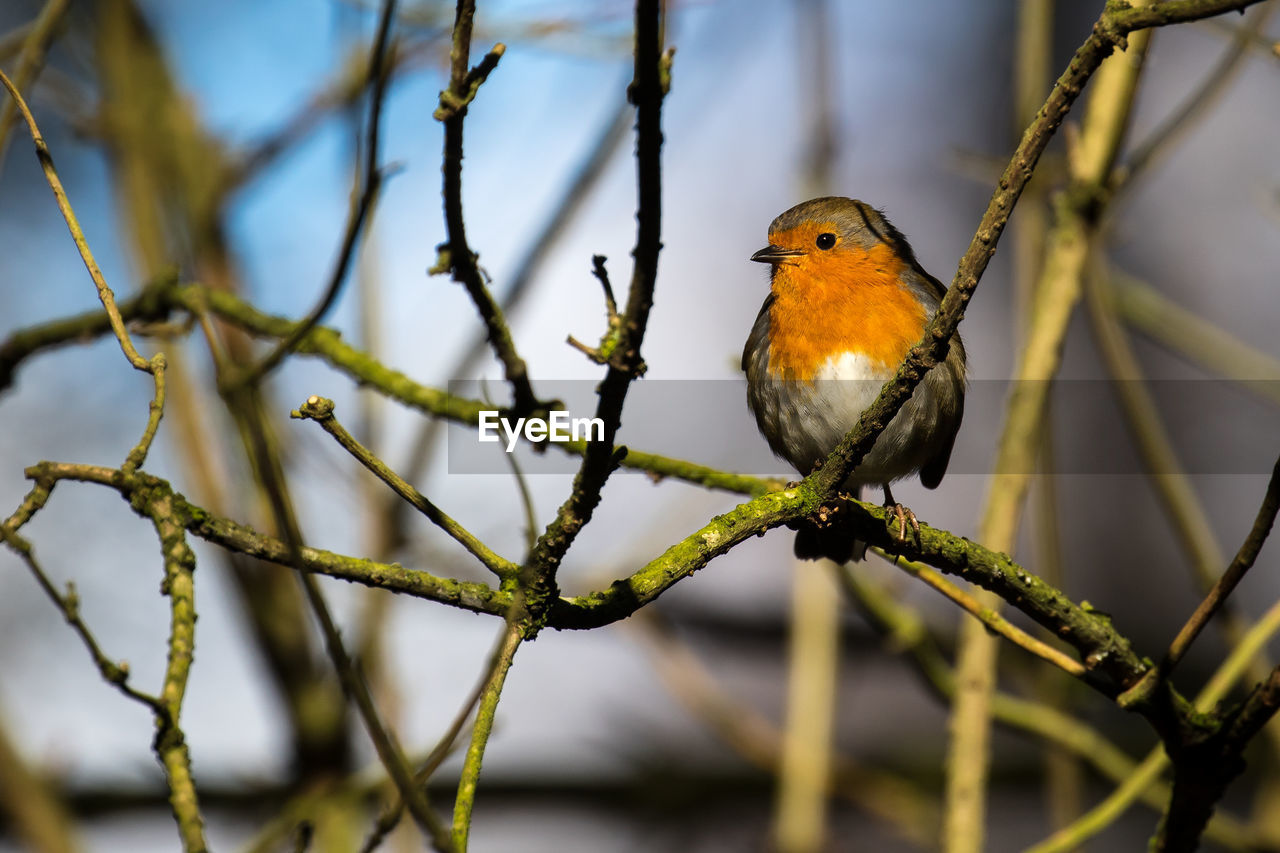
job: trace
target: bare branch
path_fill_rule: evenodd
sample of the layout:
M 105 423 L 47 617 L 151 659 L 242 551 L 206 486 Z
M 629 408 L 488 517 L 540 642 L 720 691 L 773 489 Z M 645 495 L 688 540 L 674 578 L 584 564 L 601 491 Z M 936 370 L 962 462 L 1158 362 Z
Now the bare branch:
M 306 334 L 319 323 L 335 302 L 343 286 L 365 223 L 369 218 L 384 176 L 378 165 L 381 117 L 389 76 L 385 66 L 396 0 L 384 0 L 371 57 L 368 77 L 372 84 L 364 154 L 365 164 L 361 191 L 350 213 L 337 259 L 328 284 L 320 300 L 292 332 L 258 363 L 236 373 L 232 381 L 241 384 L 255 383 L 272 370 L 292 351 Z
M 534 634 L 541 625 L 559 591 L 555 573 L 581 528 L 590 521 L 605 483 L 624 455 L 614 444 L 625 398 L 631 382 L 644 371 L 640 351 L 653 299 L 661 241 L 661 106 L 669 85 L 672 51 L 662 52 L 662 3 L 658 0 L 637 0 L 636 10 L 634 79 L 628 91 L 637 113 L 637 233 L 631 282 L 614 352 L 600 388 L 595 416 L 604 423 L 603 440 L 589 443 L 573 482 L 572 492 L 538 541 L 529 558 L 528 608 Z
M 29 89 L 35 82 L 43 66 L 48 49 L 58 33 L 64 17 L 70 6 L 70 0 L 48 0 L 25 32 L 21 33 L 22 42 L 14 80 L 17 90 Z M 2 171 L 10 135 L 17 116 L 17 101 L 6 101 L 0 112 L 0 171 Z
M 293 411 L 293 417 L 314 420 L 357 460 L 463 547 L 500 578 L 512 577 L 519 568 L 516 564 L 499 556 L 392 470 L 350 435 L 333 415 L 333 401 L 313 395 L 298 409 Z
M 475 68 L 468 70 L 475 5 L 473 0 L 458 0 L 453 34 L 450 86 L 440 94 L 440 104 L 433 116 L 445 124 L 443 163 L 443 195 L 445 219 L 448 236 L 447 248 L 431 271 L 436 272 L 451 271 L 454 280 L 464 285 L 485 325 L 489 341 L 503 366 L 505 378 L 512 386 L 515 410 L 530 413 L 539 407 L 529 380 L 527 366 L 517 351 L 503 312 L 487 287 L 466 237 L 461 194 L 464 122 L 469 104 L 505 52 L 505 45 L 497 43 Z
M 30 131 L 38 160 L 81 257 L 94 283 L 100 300 L 108 316 L 111 328 L 129 362 L 135 369 L 153 375 L 154 396 L 149 409 L 149 416 L 141 439 L 128 453 L 124 466 L 135 471 L 144 462 L 162 417 L 165 394 L 164 372 L 167 364 L 163 353 L 158 353 L 149 360 L 138 353 L 126 329 L 112 291 L 99 268 L 73 210 L 53 163 L 52 157 L 33 116 L 18 89 L 1 70 L 0 80 L 16 104 Z

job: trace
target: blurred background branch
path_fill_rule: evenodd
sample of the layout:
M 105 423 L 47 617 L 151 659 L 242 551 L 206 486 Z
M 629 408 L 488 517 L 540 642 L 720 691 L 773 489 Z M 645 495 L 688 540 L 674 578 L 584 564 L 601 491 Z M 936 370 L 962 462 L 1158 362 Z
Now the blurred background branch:
M 0 740 L 5 832 L 40 850 L 172 848 L 173 812 L 186 849 L 244 843 L 247 849 L 499 849 L 752 849 L 772 835 L 780 849 L 976 849 L 1132 847 L 1154 824 L 1133 802 L 1164 812 L 1159 848 L 1280 849 L 1273 671 L 1276 587 L 1262 533 L 1230 570 L 1220 542 L 1243 541 L 1261 481 L 1277 450 L 1263 434 L 1249 478 L 1211 477 L 1189 434 L 1201 425 L 1135 381 L 1114 382 L 1123 419 L 1056 405 L 1055 379 L 1209 374 L 1248 401 L 1209 413 L 1265 434 L 1277 401 L 1266 196 L 1275 121 L 1256 105 L 1274 86 L 1273 1 L 1228 26 L 1174 27 L 1149 49 L 1143 28 L 1250 6 L 1246 1 L 1192 0 L 1104 10 L 1025 0 L 1014 15 L 975 7 L 906 23 L 889 6 L 853 18 L 846 3 L 642 3 L 542 6 L 341 3 L 328 10 L 336 38 L 318 37 L 314 11 L 227 8 L 216 15 L 140 0 L 22 2 L 0 10 L 0 62 L 41 121 L 105 280 L 143 283 L 84 314 L 90 298 L 31 158 L 5 157 L 19 102 L 0 110 L 0 391 L 5 392 L 0 497 L 17 507 L 2 532 L 22 571 L 0 574 L 0 689 L 11 711 Z M 748 325 L 745 259 L 771 214 L 800 195 L 853 194 L 894 209 L 930 270 L 973 235 L 936 331 L 944 341 L 965 310 L 976 379 L 1020 375 L 1008 404 L 971 411 L 957 451 L 987 453 L 923 505 L 919 546 L 896 547 L 879 506 L 859 505 L 853 523 L 902 570 L 868 563 L 836 574 L 862 621 L 842 614 L 828 565 L 791 570 L 773 528 L 798 521 L 854 454 L 852 444 L 826 473 L 796 487 L 704 453 L 696 437 L 740 449 L 726 424 L 746 411 L 672 413 L 680 442 L 650 441 L 638 399 L 662 382 L 722 376 Z M 487 409 L 535 411 L 556 378 L 596 385 L 607 366 L 596 409 L 610 424 L 606 444 L 560 443 L 580 477 L 548 476 L 523 446 L 494 477 L 464 475 L 450 447 Z M 349 446 L 396 487 L 388 491 L 314 431 L 290 429 L 281 402 L 319 392 L 351 412 Z M 1240 589 L 1194 643 L 1173 638 L 1200 596 L 1161 573 L 1182 562 Z M 599 278 L 633 245 L 631 284 L 592 363 L 563 345 L 566 334 L 599 327 Z M 1073 449 L 1123 444 L 1132 429 L 1133 488 L 1036 473 L 1073 471 Z M 94 492 L 114 491 L 151 522 L 162 544 L 167 600 L 154 601 L 154 545 Z M 448 507 L 457 544 L 400 503 L 427 493 Z M 1045 154 L 1049 139 L 1098 63 L 1080 128 Z M 504 377 L 513 405 L 450 385 L 478 374 Z M 1019 196 L 1012 271 L 988 260 Z M 1002 175 L 1000 119 L 1010 113 L 1028 133 Z M 142 395 L 107 349 L 113 336 L 155 385 Z M 101 680 L 156 710 L 150 739 Z M 1153 726 L 1167 749 L 1134 761 L 1154 740 L 1114 706 L 1116 696 Z M 984 186 L 953 173 L 954 150 L 973 151 Z M 421 273 L 443 261 L 467 288 L 437 287 Z M 58 612 L 90 648 L 59 652 Z M 992 469 L 987 516 L 973 534 L 981 477 Z M 638 123 L 636 176 L 621 151 L 634 115 Z M 70 566 L 79 594 L 34 560 L 34 544 L 49 567 Z M 1054 56 L 1086 42 L 1053 88 Z M 433 206 L 444 159 L 446 226 Z M 1095 337 L 1072 320 L 1083 292 Z M 1173 640 L 1178 669 L 1149 666 Z M 499 46 L 472 68 L 469 40 Z M 978 233 L 963 228 L 996 185 Z M 475 308 L 497 357 L 483 362 Z M 995 655 L 1006 638 L 1037 655 Z M 671 41 L 683 60 L 671 98 Z M 985 801 L 1012 819 L 984 825 Z M 1192 705 L 1176 689 L 1208 680 Z M 355 736 L 350 701 L 374 740 Z M 940 570 L 999 594 L 963 590 Z M 961 606 L 937 603 L 908 574 Z M 452 828 L 431 810 L 453 803 Z M 1263 728 L 1269 748 L 1243 750 Z

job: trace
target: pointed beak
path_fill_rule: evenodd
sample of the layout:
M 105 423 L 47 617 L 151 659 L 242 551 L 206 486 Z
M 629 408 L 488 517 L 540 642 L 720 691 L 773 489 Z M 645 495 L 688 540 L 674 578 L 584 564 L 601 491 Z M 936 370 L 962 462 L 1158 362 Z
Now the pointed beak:
M 803 255 L 803 251 L 784 248 L 771 244 L 756 252 L 750 257 L 751 261 L 776 265 Z

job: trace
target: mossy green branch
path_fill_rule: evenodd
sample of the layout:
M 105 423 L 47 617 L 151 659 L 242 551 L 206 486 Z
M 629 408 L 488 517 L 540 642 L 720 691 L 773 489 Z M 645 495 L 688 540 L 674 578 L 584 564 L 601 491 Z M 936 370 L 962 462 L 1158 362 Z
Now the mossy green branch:
M 918 543 L 899 544 L 883 508 L 859 503 L 851 511 L 850 522 L 868 543 L 894 550 L 997 593 L 1077 650 L 1085 662 L 1088 680 L 1110 697 L 1137 681 L 1149 668 L 1105 616 L 1081 607 L 1006 556 L 922 523 Z M 548 625 L 564 629 L 590 629 L 623 619 L 745 540 L 812 515 L 820 505 L 816 492 L 805 482 L 795 487 L 762 495 L 716 517 L 635 572 L 606 589 L 555 602 Z M 44 462 L 27 469 L 27 477 L 44 482 L 69 479 L 100 483 L 116 489 L 136 507 L 148 505 L 163 494 L 176 521 L 191 533 L 235 551 L 287 566 L 292 559 L 287 544 L 190 503 L 165 481 L 141 472 L 129 475 L 104 467 Z M 513 600 L 510 594 L 479 583 L 438 577 L 429 573 L 309 547 L 302 549 L 303 569 L 358 583 L 396 591 L 482 613 L 504 616 Z
M 42 508 L 58 479 L 69 479 L 96 482 L 116 488 L 138 514 L 152 522 L 160 543 L 165 574 L 160 591 L 170 599 L 170 628 L 166 668 L 161 689 L 157 697 L 141 693 L 127 686 L 128 668 L 109 662 L 78 615 L 78 600 L 72 587 L 65 596 L 58 595 L 26 547 L 22 552 L 38 580 L 88 646 L 104 678 L 132 698 L 146 703 L 154 713 L 155 735 L 152 747 L 168 779 L 169 798 L 184 852 L 201 853 L 207 849 L 199 800 L 191 770 L 190 756 L 179 721 L 194 655 L 196 614 L 194 591 L 195 556 L 188 544 L 179 505 L 185 502 L 163 481 L 127 468 L 118 469 L 57 463 L 40 463 L 25 472 L 37 484 L 20 509 L 0 530 L 6 542 L 24 543 L 16 537 L 17 523 Z
M 182 705 L 194 655 L 196 613 L 194 595 L 195 555 L 187 543 L 181 517 L 176 511 L 177 495 L 164 489 L 156 488 L 135 492 L 130 505 L 151 520 L 160 540 L 165 569 L 162 591 L 171 600 L 171 631 L 168 646 L 168 659 L 161 697 L 175 720 Z
M 387 366 L 343 340 L 340 333 L 328 327 L 318 327 L 307 334 L 299 343 L 297 352 L 322 359 L 363 386 L 372 387 L 389 397 L 419 411 L 464 424 L 477 425 L 481 410 L 491 409 L 492 405 L 417 383 L 405 374 Z M 169 288 L 162 296 L 174 307 L 198 313 L 205 306 L 220 317 L 256 335 L 279 337 L 287 336 L 296 325 L 293 321 L 261 312 L 248 303 L 228 293 L 211 289 L 198 284 L 188 284 Z M 779 481 L 725 472 L 689 461 L 629 449 L 621 462 L 622 467 L 645 471 L 660 477 L 668 477 L 711 488 L 755 496 L 766 493 L 780 485 Z M 580 456 L 586 452 L 586 442 L 554 443 L 555 448 Z
M 452 839 L 455 850 L 464 851 L 468 848 L 471 821 L 484 754 L 494 725 L 497 707 L 507 675 L 513 662 L 514 656 L 522 641 L 523 632 L 514 620 L 508 626 L 481 691 L 470 743 L 466 752 L 456 797 L 452 831 Z
M 237 552 L 285 566 L 292 566 L 292 555 L 287 544 L 229 519 L 220 517 L 188 501 L 166 481 L 143 472 L 126 476 L 117 470 L 98 466 L 53 462 L 42 462 L 26 469 L 26 477 L 41 482 L 55 482 L 62 479 L 94 483 L 114 488 L 135 507 L 144 506 L 162 495 L 172 500 L 171 512 L 178 523 L 194 535 Z M 440 578 L 425 572 L 407 569 L 402 566 L 343 555 L 317 548 L 303 547 L 301 551 L 302 566 L 305 570 L 369 586 L 395 591 L 481 613 L 503 616 L 511 603 L 511 596 L 480 583 Z
M 29 358 L 42 352 L 71 344 L 91 341 L 112 332 L 111 319 L 105 310 L 97 309 L 13 331 L 0 345 L 0 393 L 11 386 L 18 367 Z M 126 323 L 138 320 L 160 320 L 167 316 L 173 308 L 161 298 L 161 290 L 172 286 L 175 282 L 165 281 L 146 286 L 138 295 L 119 304 L 119 312 Z
M 819 508 L 817 498 L 809 488 L 796 487 L 762 495 L 712 519 L 700 529 L 670 547 L 661 555 L 628 577 L 614 582 L 608 589 L 572 599 L 561 599 L 550 615 L 549 625 L 558 628 L 584 629 L 597 627 L 622 619 L 654 600 L 671 586 L 696 572 L 712 560 L 748 538 L 759 535 L 792 519 L 806 516 Z
M 527 572 L 523 582 L 529 625 L 534 633 L 545 624 L 560 595 L 556 573 L 580 531 L 589 524 L 600 501 L 603 487 L 626 453 L 615 444 L 626 398 L 632 382 L 645 370 L 641 351 L 652 306 L 661 249 L 662 193 L 662 150 L 661 109 L 664 96 L 660 78 L 662 50 L 664 3 L 659 0 L 635 0 L 634 73 L 627 97 L 636 107 L 636 134 L 637 228 L 631 279 L 625 306 L 620 319 L 618 341 L 605 374 L 598 387 L 595 417 L 602 425 L 602 436 L 587 445 L 567 498 L 560 505 L 555 516 L 531 548 L 526 564 Z
M 963 538 L 922 523 L 918 542 L 899 543 L 884 507 L 861 503 L 852 505 L 849 522 L 869 544 L 891 549 L 997 593 L 1078 651 L 1088 671 L 1086 678 L 1109 697 L 1141 678 L 1149 668 L 1105 615 L 1083 608 L 1008 557 Z M 605 589 L 577 597 L 558 599 L 550 615 L 548 626 L 563 629 L 589 629 L 621 620 L 745 540 L 812 515 L 820 507 L 817 493 L 807 481 L 794 487 L 761 495 L 715 518 L 630 575 Z M 238 552 L 286 566 L 292 563 L 287 544 L 190 503 L 164 480 L 142 472 L 130 474 L 99 466 L 43 462 L 26 469 L 28 478 L 49 484 L 64 479 L 98 483 L 116 489 L 138 509 L 163 499 L 176 523 L 197 536 Z M 304 546 L 300 557 L 305 570 L 492 615 L 506 615 L 514 596 L 481 583 L 450 579 L 402 567 Z
M 329 327 L 316 327 L 304 336 L 295 352 L 325 361 L 360 385 L 373 388 L 388 397 L 421 412 L 463 424 L 477 425 L 480 412 L 493 406 L 421 384 L 345 342 L 339 332 Z M 120 305 L 124 320 L 163 321 L 174 308 L 197 315 L 205 309 L 257 336 L 284 338 L 300 325 L 286 318 L 264 313 L 234 295 L 197 284 L 180 284 L 167 280 L 150 284 L 139 296 Z M 16 369 L 28 358 L 53 348 L 97 338 L 112 331 L 105 311 L 92 311 L 18 330 L 0 344 L 0 392 L 10 385 Z M 620 465 L 624 468 L 644 471 L 658 478 L 669 478 L 703 487 L 756 497 L 782 486 L 782 481 L 727 472 L 697 463 L 629 448 Z M 579 456 L 585 453 L 586 442 L 554 443 L 556 449 Z
M 519 568 L 516 564 L 498 555 L 420 492 L 398 475 L 353 437 L 335 418 L 333 400 L 312 395 L 290 416 L 315 421 L 362 464 L 432 522 L 461 545 L 501 579 L 513 578 Z
M 1144 675 L 1149 666 L 1103 614 L 1083 608 L 1002 553 L 993 552 L 978 544 L 922 523 L 918 542 L 899 543 L 890 523 L 895 517 L 873 504 L 853 503 L 849 522 L 862 540 L 927 564 L 996 593 L 1076 649 L 1085 663 L 1087 680 L 1111 698 Z M 716 517 L 627 578 L 618 580 L 607 589 L 577 598 L 561 599 L 549 622 L 556 628 L 593 628 L 622 618 L 657 598 L 663 592 L 746 539 L 811 515 L 820 504 L 816 490 L 806 481 L 792 488 L 760 496 Z
M 151 521 L 160 541 L 165 573 L 161 590 L 170 600 L 170 629 L 166 669 L 155 719 L 156 731 L 153 748 L 167 776 L 170 802 L 184 850 L 190 853 L 207 850 L 197 792 L 191 769 L 190 756 L 179 721 L 195 650 L 195 628 L 196 618 L 194 575 L 196 564 L 195 554 L 187 543 L 183 517 L 179 510 L 182 499 L 162 481 L 140 475 L 126 463 L 116 478 L 119 483 L 139 483 L 126 496 L 135 512 Z

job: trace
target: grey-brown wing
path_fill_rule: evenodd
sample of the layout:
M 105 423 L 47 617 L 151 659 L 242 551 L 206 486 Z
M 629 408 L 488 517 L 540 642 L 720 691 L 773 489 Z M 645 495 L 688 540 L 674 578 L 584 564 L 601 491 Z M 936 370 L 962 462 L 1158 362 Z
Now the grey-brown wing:
M 938 415 L 938 428 L 944 432 L 945 441 L 940 443 L 937 451 L 920 469 L 920 478 L 923 485 L 931 489 L 938 486 L 946 472 L 963 415 L 965 387 L 965 356 L 963 344 L 958 333 L 953 336 L 947 357 L 943 363 L 935 367 L 924 380 L 939 383 L 942 387 L 936 388 L 940 404 Z

